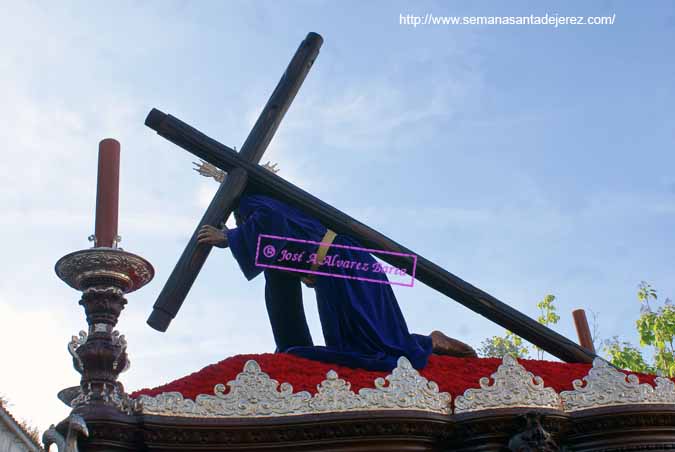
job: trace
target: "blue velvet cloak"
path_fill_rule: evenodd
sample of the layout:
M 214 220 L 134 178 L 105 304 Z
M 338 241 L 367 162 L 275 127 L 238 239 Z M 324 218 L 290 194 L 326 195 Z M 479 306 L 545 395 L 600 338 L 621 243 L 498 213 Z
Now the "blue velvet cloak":
M 409 333 L 407 326 L 390 285 L 332 276 L 317 276 L 315 288 L 319 314 L 326 346 L 295 346 L 281 351 L 312 359 L 353 367 L 374 370 L 391 370 L 400 356 L 406 356 L 416 369 L 424 368 L 432 351 L 431 339 L 427 336 Z M 320 242 L 327 230 L 323 225 L 300 210 L 270 197 L 261 195 L 243 195 L 237 211 L 245 221 L 242 225 L 228 232 L 229 246 L 246 278 L 250 280 L 266 269 L 256 265 L 256 252 L 260 233 Z M 339 254 L 339 258 L 373 265 L 376 261 L 370 254 L 364 251 L 330 247 L 328 254 Z M 385 273 L 362 272 L 332 267 L 329 272 L 336 275 L 365 276 L 387 281 Z M 362 247 L 354 238 L 344 235 L 338 235 L 332 244 Z M 298 243 L 275 240 L 277 248 L 287 247 L 298 251 Z M 317 251 L 318 245 L 301 244 L 307 254 Z M 310 263 L 303 266 L 298 263 L 295 268 L 309 268 Z

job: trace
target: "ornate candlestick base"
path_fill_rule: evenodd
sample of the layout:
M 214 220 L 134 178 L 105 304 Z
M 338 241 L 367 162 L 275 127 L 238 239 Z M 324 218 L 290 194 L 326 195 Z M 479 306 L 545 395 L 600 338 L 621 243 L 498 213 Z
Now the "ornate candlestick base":
M 81 375 L 79 390 L 68 389 L 60 392 L 60 398 L 73 408 L 84 405 L 99 403 L 113 406 L 128 413 L 133 410 L 121 384 L 117 380 L 120 373 L 128 369 L 129 361 L 126 351 L 126 341 L 123 335 L 114 330 L 121 312 L 127 302 L 124 295 L 138 289 L 152 280 L 154 273 L 152 265 L 141 257 L 116 248 L 104 248 L 100 247 L 75 252 L 62 257 L 56 264 L 55 269 L 58 276 L 70 286 L 82 292 L 82 297 L 79 304 L 84 307 L 89 328 L 87 332 L 81 330 L 78 336 L 73 336 L 68 348 L 73 358 L 73 365 Z

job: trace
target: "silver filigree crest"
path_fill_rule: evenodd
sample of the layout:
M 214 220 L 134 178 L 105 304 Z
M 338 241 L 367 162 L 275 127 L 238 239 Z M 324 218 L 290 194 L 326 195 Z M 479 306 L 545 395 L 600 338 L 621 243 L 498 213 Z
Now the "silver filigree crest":
M 399 357 L 396 368 L 385 379 L 381 378 L 375 379 L 375 389 L 364 388 L 359 391 L 359 396 L 364 399 L 369 409 L 413 409 L 446 413 L 450 414 L 450 394 L 446 392 L 440 392 L 437 384 L 421 376 L 417 370 L 413 368 L 409 360 L 404 357 Z
M 461 413 L 479 411 L 489 409 L 523 407 L 561 409 L 561 401 L 559 395 L 551 388 L 544 387 L 544 383 L 540 376 L 535 376 L 518 363 L 516 359 L 510 355 L 505 355 L 502 363 L 491 377 L 484 377 L 479 380 L 480 389 L 469 389 L 455 399 L 455 413 Z M 490 378 L 495 382 L 490 386 Z
M 406 358 L 400 358 L 396 369 L 384 379 L 378 378 L 375 382 L 376 389 L 361 389 L 357 395 L 352 391 L 348 382 L 339 378 L 336 372 L 332 370 L 328 372 L 325 380 L 317 386 L 318 393 L 313 396 L 304 391 L 293 394 L 291 384 L 285 383 L 279 384 L 262 371 L 255 361 L 248 361 L 244 367 L 244 371 L 237 376 L 235 380 L 229 382 L 230 392 L 225 394 L 225 386 L 221 384 L 214 388 L 215 395 L 198 395 L 195 400 L 186 399 L 178 392 L 163 393 L 154 397 L 142 396 L 138 399 L 144 413 L 149 414 L 194 417 L 238 417 L 292 415 L 331 412 L 392 409 L 407 410 L 422 410 L 450 414 L 450 394 L 438 391 L 438 384 L 429 381 L 417 372 Z
M 654 389 L 654 393 L 650 401 L 652 403 L 675 404 L 675 383 L 671 379 L 662 377 L 658 377 L 654 379 L 656 385 Z
M 656 388 L 646 383 L 641 383 L 636 375 L 624 373 L 611 366 L 608 362 L 600 358 L 596 358 L 588 375 L 581 380 L 573 381 L 573 390 L 560 392 L 565 410 L 569 412 L 608 406 L 639 404 L 675 404 L 675 385 L 671 380 L 660 377 L 655 378 Z
M 276 380 L 271 379 L 266 373 L 262 372 L 257 362 L 253 360 L 245 362 L 244 371 L 226 385 L 230 388 L 229 393 L 225 394 L 225 385 L 219 384 L 214 387 L 214 395 L 198 395 L 194 401 L 184 398 L 180 393 L 174 392 L 161 394 L 155 397 L 141 396 L 140 400 L 144 413 L 166 415 L 210 417 L 229 417 L 264 416 L 292 414 L 303 411 L 311 398 L 311 394 L 305 391 L 294 393 L 292 386 L 288 383 L 279 384 Z
M 317 392 L 308 404 L 311 411 L 322 412 L 356 410 L 366 408 L 366 401 L 351 390 L 351 384 L 343 379 L 339 378 L 337 372 L 330 370 L 327 374 L 325 380 L 317 386 Z

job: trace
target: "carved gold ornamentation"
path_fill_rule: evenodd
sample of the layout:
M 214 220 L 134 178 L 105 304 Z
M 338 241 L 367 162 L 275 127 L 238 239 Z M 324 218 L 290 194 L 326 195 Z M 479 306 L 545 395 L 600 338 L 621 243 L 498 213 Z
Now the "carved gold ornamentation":
M 561 409 L 561 401 L 559 395 L 551 388 L 546 388 L 541 377 L 535 376 L 518 363 L 516 359 L 510 355 L 506 355 L 497 371 L 488 378 L 484 377 L 479 380 L 480 389 L 467 389 L 464 394 L 455 398 L 455 413 L 464 413 L 492 409 L 522 407 Z M 490 379 L 494 382 L 491 386 Z
M 656 388 L 646 383 L 640 383 L 636 375 L 628 375 L 616 369 L 604 360 L 596 357 L 588 375 L 581 380 L 574 380 L 573 385 L 574 390 L 561 392 L 561 396 L 565 410 L 570 412 L 608 406 L 640 404 L 675 404 L 675 385 L 671 380 L 659 377 L 655 380 Z
M 158 415 L 194 417 L 240 417 L 292 415 L 363 410 L 421 410 L 448 414 L 450 410 L 450 394 L 438 391 L 438 385 L 421 376 L 411 365 L 407 359 L 402 357 L 398 360 L 398 365 L 386 379 L 377 378 L 374 389 L 360 389 L 358 396 L 350 388 L 350 384 L 339 377 L 335 371 L 329 371 L 324 381 L 317 386 L 318 392 L 313 397 L 306 391 L 294 393 L 290 384 L 286 383 L 279 384 L 262 371 L 257 363 L 251 359 L 245 364 L 244 371 L 237 376 L 235 380 L 228 382 L 229 392 L 225 394 L 225 385 L 220 384 L 215 386 L 213 395 L 198 395 L 195 400 L 186 399 L 178 392 L 163 393 L 154 397 L 142 396 L 138 399 L 143 413 Z

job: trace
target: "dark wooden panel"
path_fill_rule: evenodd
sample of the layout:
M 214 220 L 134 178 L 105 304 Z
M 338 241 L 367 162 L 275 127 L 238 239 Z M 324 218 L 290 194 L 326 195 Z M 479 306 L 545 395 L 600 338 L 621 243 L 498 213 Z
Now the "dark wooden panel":
M 89 410 L 83 411 L 91 436 L 79 442 L 81 452 L 135 450 L 160 451 L 246 451 L 257 450 L 290 451 L 339 451 L 343 452 L 388 451 L 509 452 L 508 443 L 525 431 L 521 421 L 531 413 L 536 414 L 542 427 L 541 434 L 549 436 L 561 451 L 591 452 L 675 451 L 675 406 L 641 406 L 592 410 L 580 414 L 570 415 L 552 411 L 527 409 L 491 410 L 467 416 L 444 416 L 432 413 L 397 411 L 361 412 L 292 416 L 272 418 L 208 419 L 153 416 L 127 416 Z

